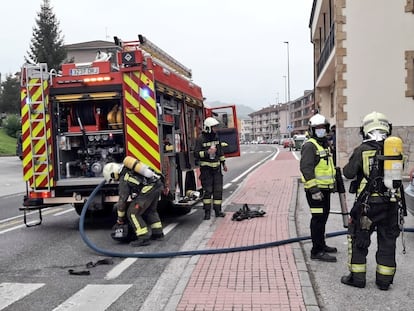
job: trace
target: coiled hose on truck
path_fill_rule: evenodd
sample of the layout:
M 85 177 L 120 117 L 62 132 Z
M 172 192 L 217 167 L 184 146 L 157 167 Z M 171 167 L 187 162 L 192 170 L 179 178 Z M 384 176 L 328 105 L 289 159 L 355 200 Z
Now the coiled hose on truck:
M 79 223 L 79 230 L 82 238 L 86 245 L 96 252 L 106 256 L 126 258 L 130 257 L 133 258 L 164 258 L 182 256 L 204 255 L 211 254 L 218 254 L 236 252 L 254 250 L 271 247 L 279 246 L 311 239 L 311 236 L 298 237 L 277 241 L 252 245 L 235 247 L 215 249 L 193 250 L 171 252 L 149 253 L 124 253 L 116 252 L 99 248 L 89 240 L 84 230 L 85 215 L 90 203 L 98 192 L 106 182 L 104 179 L 93 191 L 86 202 L 82 210 Z M 325 235 L 329 238 L 347 234 L 347 230 L 340 231 L 332 232 Z M 405 228 L 403 232 L 414 232 L 414 228 Z

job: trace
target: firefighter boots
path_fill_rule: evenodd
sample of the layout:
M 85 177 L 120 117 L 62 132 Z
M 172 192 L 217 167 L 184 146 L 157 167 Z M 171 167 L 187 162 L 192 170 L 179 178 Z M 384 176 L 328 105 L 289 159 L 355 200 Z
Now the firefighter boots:
M 330 255 L 324 251 L 323 251 L 315 254 L 311 253 L 311 259 L 314 260 L 318 260 L 326 262 L 335 262 L 337 261 L 336 257 Z
M 209 220 L 211 217 L 211 210 L 205 209 L 204 221 L 205 220 Z
M 358 273 L 361 274 L 361 277 L 354 277 L 356 276 L 352 273 L 349 274 L 349 275 L 341 277 L 341 283 L 351 286 L 359 288 L 364 288 L 366 283 L 365 278 L 365 273 Z
M 384 290 L 384 291 L 389 289 L 389 286 L 390 284 L 382 282 L 378 280 L 376 280 L 376 284 L 377 286 L 380 290 Z
M 129 245 L 133 246 L 134 247 L 148 246 L 151 243 L 149 238 L 137 238 L 136 240 L 129 243 Z
M 164 238 L 164 233 L 152 233 L 151 237 L 149 238 L 152 240 L 163 240 Z
M 225 213 L 221 211 L 221 208 L 214 208 L 215 213 L 215 217 L 225 217 Z
M 335 247 L 331 247 L 326 245 L 324 248 L 324 251 L 327 253 L 337 253 L 337 248 Z

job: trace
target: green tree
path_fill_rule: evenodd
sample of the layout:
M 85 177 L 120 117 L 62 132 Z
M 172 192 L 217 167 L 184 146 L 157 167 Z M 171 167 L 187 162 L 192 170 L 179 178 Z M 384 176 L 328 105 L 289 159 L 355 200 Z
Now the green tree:
M 59 23 L 53 11 L 49 0 L 43 0 L 40 12 L 38 12 L 36 20 L 36 25 L 33 29 L 32 37 L 29 51 L 27 53 L 26 61 L 33 63 L 47 63 L 49 69 L 58 69 L 67 56 L 67 51 L 64 45 L 64 37 L 59 29 Z
M 21 123 L 20 118 L 16 115 L 10 115 L 4 120 L 3 124 L 3 128 L 4 127 L 7 134 L 8 135 L 15 138 L 21 133 Z
M 7 113 L 20 114 L 20 82 L 18 76 L 13 76 L 10 74 L 6 75 L 6 79 L 1 84 L 0 105 L 0 113 Z

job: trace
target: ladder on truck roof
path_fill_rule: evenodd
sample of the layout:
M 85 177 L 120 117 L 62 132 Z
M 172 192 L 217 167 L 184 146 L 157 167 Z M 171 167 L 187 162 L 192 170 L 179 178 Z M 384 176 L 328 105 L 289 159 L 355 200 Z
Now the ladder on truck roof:
M 45 91 L 48 86 L 49 73 L 46 62 L 34 65 L 26 64 L 23 68 L 23 77 L 26 81 L 24 86 L 26 93 L 26 103 L 25 101 L 28 124 L 23 125 L 23 130 L 29 132 L 30 142 L 31 182 L 30 186 L 33 192 L 38 192 L 51 191 L 50 158 L 50 147 L 48 139 L 48 118 L 47 95 Z M 40 224 L 42 220 L 41 210 L 39 207 L 39 214 L 40 222 L 34 225 Z M 25 225 L 29 226 L 26 222 L 26 209 L 25 212 Z
M 154 60 L 158 60 L 159 64 L 168 67 L 173 70 L 187 78 L 190 79 L 192 78 L 192 74 L 191 70 L 182 64 L 167 53 L 145 37 L 139 33 L 138 37 L 139 41 L 123 41 L 115 36 L 114 38 L 115 44 L 123 48 L 134 47 L 139 47 L 144 51 L 150 54 L 154 59 Z

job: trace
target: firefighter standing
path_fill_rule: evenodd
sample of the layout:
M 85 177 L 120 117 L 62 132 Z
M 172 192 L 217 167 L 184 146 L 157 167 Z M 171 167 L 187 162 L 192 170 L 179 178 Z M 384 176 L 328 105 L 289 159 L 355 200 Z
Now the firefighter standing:
M 376 228 L 378 246 L 376 254 L 376 286 L 382 290 L 387 290 L 392 283 L 396 269 L 395 253 L 396 247 L 396 241 L 400 231 L 398 224 L 398 201 L 391 199 L 389 190 L 384 184 L 384 164 L 380 159 L 384 149 L 384 141 L 391 132 L 392 127 L 385 115 L 377 112 L 372 112 L 364 117 L 361 128 L 361 135 L 363 135 L 363 142 L 353 152 L 343 171 L 345 177 L 350 179 L 357 178 L 352 183 L 351 192 L 356 193 L 357 197 L 350 214 L 351 216 L 348 231 L 349 254 L 348 263 L 350 274 L 341 278 L 343 284 L 361 288 L 365 287 L 366 281 L 366 260 L 371 235 Z
M 223 152 L 221 143 L 214 129 L 219 123 L 215 118 L 209 117 L 204 120 L 204 126 L 202 134 L 197 138 L 195 148 L 195 157 L 200 166 L 200 178 L 202 185 L 204 194 L 203 199 L 203 206 L 205 213 L 204 220 L 209 220 L 211 216 L 211 206 L 213 205 L 216 217 L 225 217 L 225 213 L 222 210 L 223 177 L 221 167 L 226 173 L 227 167 L 225 163 L 225 157 Z
M 320 114 L 316 114 L 309 119 L 309 133 L 310 137 L 303 145 L 301 150 L 300 169 L 308 203 L 312 214 L 310 225 L 311 236 L 312 240 L 311 259 L 329 262 L 336 262 L 336 257 L 327 253 L 337 253 L 337 248 L 326 246 L 325 237 L 325 229 L 330 210 L 330 196 L 334 188 L 335 178 L 335 170 L 327 136 L 329 129 L 329 124 L 324 116 Z
M 164 238 L 162 224 L 157 209 L 158 200 L 163 189 L 163 183 L 161 177 L 138 160 L 128 156 L 124 160 L 122 165 L 115 163 L 110 163 L 105 165 L 103 175 L 108 182 L 111 179 L 119 180 L 119 200 L 115 205 L 118 217 L 117 224 L 114 225 L 112 237 L 117 240 L 127 240 L 131 235 L 128 231 L 128 224 L 126 224 L 126 217 L 135 234 L 132 235 L 134 240 L 129 244 L 132 246 L 144 246 L 149 245 L 151 239 L 155 240 Z M 127 201 L 130 195 L 132 200 L 127 208 Z

